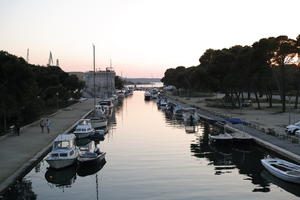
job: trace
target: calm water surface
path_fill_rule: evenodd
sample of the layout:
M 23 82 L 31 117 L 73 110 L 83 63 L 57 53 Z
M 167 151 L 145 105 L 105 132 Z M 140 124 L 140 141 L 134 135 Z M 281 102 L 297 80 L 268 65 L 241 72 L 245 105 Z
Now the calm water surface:
M 91 169 L 78 169 L 74 167 L 58 171 L 48 169 L 48 164 L 43 160 L 20 181 L 13 186 L 5 195 L 3 199 L 46 199 L 63 200 L 72 199 L 85 200 L 98 199 L 115 200 L 124 199 L 128 200 L 155 199 L 163 200 L 180 199 L 203 199 L 207 200 L 220 199 L 257 199 L 261 200 L 268 199 L 283 200 L 300 198 L 300 189 L 298 185 L 286 183 L 274 177 L 264 170 L 260 163 L 260 159 L 270 155 L 266 151 L 256 146 L 240 147 L 225 147 L 212 146 L 208 144 L 208 134 L 212 127 L 207 124 L 200 123 L 194 134 L 187 134 L 182 124 L 168 116 L 162 111 L 158 109 L 155 102 L 144 102 L 143 92 L 135 92 L 133 96 L 127 98 L 116 110 L 115 114 L 111 120 L 110 130 L 105 139 L 97 145 L 106 153 L 106 162 Z

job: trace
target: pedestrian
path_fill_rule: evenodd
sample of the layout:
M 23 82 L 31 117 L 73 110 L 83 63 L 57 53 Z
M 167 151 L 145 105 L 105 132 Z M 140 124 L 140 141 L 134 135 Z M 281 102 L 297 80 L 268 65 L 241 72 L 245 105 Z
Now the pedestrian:
M 41 130 L 43 134 L 44 130 L 45 123 L 44 119 L 41 119 L 40 124 Z
M 46 119 L 45 125 L 46 125 L 47 131 L 49 134 L 50 130 L 50 125 L 51 123 L 49 119 Z
M 20 133 L 20 126 L 19 122 L 16 122 L 15 127 L 15 131 L 16 135 L 18 135 L 19 137 Z

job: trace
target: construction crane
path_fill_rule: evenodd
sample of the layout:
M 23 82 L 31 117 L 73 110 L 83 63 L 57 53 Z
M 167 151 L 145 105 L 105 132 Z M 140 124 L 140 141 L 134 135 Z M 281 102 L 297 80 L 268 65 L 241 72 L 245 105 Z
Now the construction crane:
M 53 60 L 51 50 L 50 53 L 47 66 L 53 66 Z
M 29 63 L 29 47 L 27 50 L 27 54 L 26 59 L 27 63 Z

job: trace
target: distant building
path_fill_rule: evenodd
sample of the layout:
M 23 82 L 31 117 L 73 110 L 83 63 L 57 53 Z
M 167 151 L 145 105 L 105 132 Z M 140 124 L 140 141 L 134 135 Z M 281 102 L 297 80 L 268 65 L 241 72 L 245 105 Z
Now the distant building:
M 95 91 L 96 97 L 105 98 L 110 97 L 115 91 L 115 72 L 111 70 L 108 70 L 104 71 L 96 71 L 95 74 Z M 86 97 L 93 97 L 94 95 L 94 74 L 93 70 L 88 72 L 84 73 L 83 79 L 86 83 L 85 90 L 83 94 Z

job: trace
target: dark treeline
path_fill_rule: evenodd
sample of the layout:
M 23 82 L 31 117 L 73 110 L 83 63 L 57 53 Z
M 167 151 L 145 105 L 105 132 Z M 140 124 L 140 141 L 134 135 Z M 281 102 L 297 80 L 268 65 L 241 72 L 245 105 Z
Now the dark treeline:
M 0 130 L 6 130 L 7 126 L 17 122 L 21 124 L 26 124 L 36 119 L 37 117 L 50 110 L 56 109 L 58 106 L 62 107 L 68 104 L 68 99 L 73 98 L 79 98 L 81 95 L 81 91 L 84 86 L 84 82 L 80 81 L 75 75 L 70 75 L 57 66 L 49 66 L 47 67 L 28 64 L 24 59 L 10 54 L 4 51 L 0 51 L 0 121 L 1 119 Z
M 300 53 L 300 34 L 296 40 L 291 39 L 286 36 L 273 37 L 260 39 L 251 46 L 241 46 L 237 45 L 230 48 L 218 49 L 219 50 L 209 49 L 199 58 L 200 65 L 186 68 L 187 67 L 180 66 L 176 68 L 167 69 L 161 81 L 166 85 L 171 85 L 188 90 L 206 91 L 215 92 L 225 92 L 225 101 L 241 107 L 241 102 L 245 99 L 250 99 L 250 93 L 254 94 L 259 110 L 260 106 L 259 96 L 265 95 L 270 107 L 272 107 L 272 98 L 274 94 L 280 94 L 282 106 L 282 111 L 285 112 L 286 106 L 287 95 L 292 95 L 296 96 L 295 105 L 297 109 L 300 90 L 300 65 L 292 59 Z
M 124 82 L 120 76 L 115 76 L 115 88 L 120 90 L 124 88 Z

